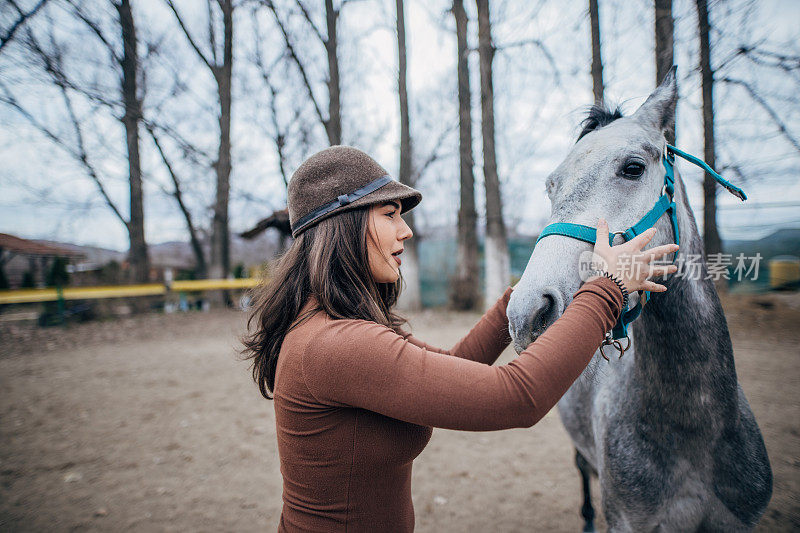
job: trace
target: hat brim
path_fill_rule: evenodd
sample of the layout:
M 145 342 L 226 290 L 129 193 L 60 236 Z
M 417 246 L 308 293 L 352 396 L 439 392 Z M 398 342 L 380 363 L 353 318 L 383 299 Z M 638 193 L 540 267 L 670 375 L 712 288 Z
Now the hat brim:
M 310 221 L 292 232 L 292 236 L 296 238 L 299 234 L 323 220 L 342 212 L 358 208 L 379 204 L 386 202 L 395 201 L 399 202 L 401 206 L 401 213 L 406 213 L 415 207 L 420 203 L 422 196 L 420 192 L 413 188 L 394 180 L 391 180 L 383 186 L 368 194 L 346 205 L 337 208 L 321 216 Z

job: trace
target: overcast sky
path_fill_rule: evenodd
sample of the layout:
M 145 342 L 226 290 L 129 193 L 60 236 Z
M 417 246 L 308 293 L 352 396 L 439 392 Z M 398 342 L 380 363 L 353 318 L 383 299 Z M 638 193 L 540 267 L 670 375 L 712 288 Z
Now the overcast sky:
M 499 50 L 494 61 L 498 155 L 507 219 L 521 233 L 536 234 L 550 213 L 543 181 L 570 149 L 591 94 L 589 34 L 585 1 L 493 1 L 494 39 Z M 122 249 L 127 247 L 127 232 L 100 199 L 82 169 L 27 124 L 19 114 L 0 105 L 0 232 Z M 718 165 L 729 179 L 747 191 L 748 202 L 735 208 L 736 198 L 720 192 L 719 228 L 724 239 L 756 238 L 780 227 L 800 227 L 800 156 L 763 111 L 740 89 L 719 84 L 716 90 Z M 419 160 L 424 158 L 445 131 L 445 155 L 422 176 L 419 186 L 426 198 L 419 210 L 423 235 L 454 226 L 457 207 L 458 166 L 455 124 L 457 110 L 454 26 L 447 1 L 406 0 L 412 130 Z M 348 4 L 342 11 L 340 31 L 343 87 L 344 140 L 368 151 L 392 173 L 397 172 L 398 116 L 396 90 L 396 43 L 393 31 L 394 2 L 373 0 Z M 236 92 L 234 96 L 234 162 L 231 230 L 243 231 L 274 209 L 285 206 L 284 186 L 278 174 L 275 153 L 264 122 L 266 106 L 247 63 L 255 44 L 250 11 L 240 10 L 237 20 Z M 632 113 L 654 87 L 652 2 L 642 1 L 600 0 L 606 98 Z M 721 28 L 713 35 L 715 66 L 728 59 L 737 45 L 758 43 L 775 52 L 800 56 L 800 2 L 793 0 L 748 1 L 712 2 L 712 22 Z M 197 111 L 213 105 L 213 86 L 207 71 L 198 63 L 159 0 L 134 2 L 143 38 L 164 35 L 166 57 L 157 72 L 178 71 L 189 89 L 160 112 L 186 112 L 186 127 L 196 141 L 213 152 L 216 134 L 213 118 Z M 702 155 L 701 99 L 697 63 L 695 2 L 674 0 L 676 50 L 681 98 L 678 113 L 678 145 L 689 152 Z M 184 223 L 174 203 L 159 191 L 166 178 L 149 144 L 142 155 L 146 177 L 146 236 L 149 243 L 187 239 Z M 727 65 L 725 74 L 753 82 L 783 119 L 794 139 L 800 137 L 800 108 L 789 100 L 798 93 L 798 75 L 756 68 L 742 58 Z M 96 161 L 116 202 L 127 207 L 123 129 L 110 115 L 90 132 L 98 148 Z M 55 121 L 63 109 L 50 91 L 35 83 L 37 76 L 19 77 L 20 53 L 13 49 L 0 55 L 0 72 L 20 100 L 41 116 Z M 194 171 L 190 174 L 189 197 L 199 214 L 214 196 L 210 170 Z M 473 132 L 479 205 L 482 210 L 482 196 L 477 55 L 473 53 Z M 693 166 L 680 165 L 696 215 L 702 208 L 701 172 Z M 317 69 L 321 69 L 322 48 L 309 38 L 301 43 Z M 72 44 L 70 51 L 86 57 L 99 57 L 89 38 Z M 262 34 L 264 55 L 271 56 L 281 42 Z M 324 148 L 324 136 L 319 126 L 310 142 L 312 150 Z M 776 202 L 796 202 L 796 207 L 751 207 Z M 144 103 L 167 101 L 156 88 Z M 205 29 L 202 10 L 195 19 L 198 35 Z M 71 29 L 65 18 L 59 29 L 68 42 Z M 541 39 L 555 66 L 539 46 L 523 43 Z M 60 23 L 65 14 L 54 8 L 48 13 Z M 298 89 L 282 98 L 303 98 Z M 186 11 L 198 0 L 184 0 Z M 742 175 L 726 168 L 735 164 Z M 265 13 L 263 31 L 270 27 Z

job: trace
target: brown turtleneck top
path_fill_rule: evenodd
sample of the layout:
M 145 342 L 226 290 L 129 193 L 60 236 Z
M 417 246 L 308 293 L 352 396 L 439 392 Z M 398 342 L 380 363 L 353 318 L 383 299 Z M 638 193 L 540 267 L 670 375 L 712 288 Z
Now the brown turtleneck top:
M 462 430 L 483 431 L 532 426 L 548 412 L 580 374 L 621 311 L 622 291 L 606 277 L 583 284 L 562 316 L 512 362 L 502 366 L 491 366 L 510 342 L 506 309 L 511 292 L 509 288 L 462 340 L 449 351 L 434 348 L 409 335 L 366 320 L 333 319 L 321 310 L 287 333 L 279 354 L 274 394 L 279 455 L 283 480 L 283 506 L 278 531 L 358 532 L 375 531 L 413 532 L 414 516 L 410 485 L 413 459 L 426 447 L 434 427 Z M 304 309 L 312 309 L 313 300 Z

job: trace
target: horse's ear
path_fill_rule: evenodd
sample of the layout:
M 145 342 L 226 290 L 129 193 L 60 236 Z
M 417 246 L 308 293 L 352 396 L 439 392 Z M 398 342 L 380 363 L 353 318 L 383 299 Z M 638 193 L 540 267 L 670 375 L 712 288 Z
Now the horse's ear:
M 662 82 L 650 95 L 633 116 L 645 125 L 656 129 L 661 132 L 671 129 L 675 121 L 675 111 L 678 97 L 676 73 L 676 66 L 673 66 L 669 71 Z

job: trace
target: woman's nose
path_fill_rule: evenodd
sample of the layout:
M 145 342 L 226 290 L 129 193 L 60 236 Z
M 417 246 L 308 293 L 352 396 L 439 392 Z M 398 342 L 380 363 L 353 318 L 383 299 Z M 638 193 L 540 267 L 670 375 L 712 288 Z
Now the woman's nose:
M 413 236 L 413 233 L 411 229 L 405 221 L 405 220 L 401 218 L 401 227 L 398 236 L 398 240 L 402 241 L 407 239 Z

